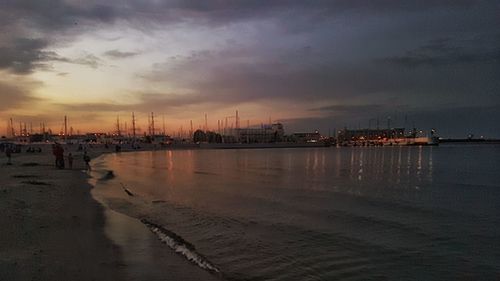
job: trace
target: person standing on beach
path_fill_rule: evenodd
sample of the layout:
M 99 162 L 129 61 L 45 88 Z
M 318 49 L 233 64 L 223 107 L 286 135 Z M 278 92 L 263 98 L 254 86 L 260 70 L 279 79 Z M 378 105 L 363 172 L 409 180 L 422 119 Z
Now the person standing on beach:
M 60 144 L 56 143 L 54 146 L 53 151 L 53 153 L 56 159 L 56 167 L 60 169 L 63 169 L 65 165 L 64 164 L 64 150 L 62 146 Z
M 52 144 L 52 152 L 55 158 L 55 166 L 58 167 L 58 160 L 56 154 L 57 156 L 57 143 L 53 143 L 55 144 Z
M 5 154 L 7 158 L 7 165 L 12 165 L 11 158 L 12 151 L 10 147 L 7 147 L 5 150 Z
M 72 169 L 73 165 L 73 157 L 72 153 L 69 153 L 67 159 L 68 157 L 68 165 L 69 169 Z
M 90 160 L 90 156 L 88 156 L 87 152 L 84 152 L 83 159 L 85 163 L 86 170 L 89 171 L 91 170 L 90 163 L 89 165 L 91 158 Z

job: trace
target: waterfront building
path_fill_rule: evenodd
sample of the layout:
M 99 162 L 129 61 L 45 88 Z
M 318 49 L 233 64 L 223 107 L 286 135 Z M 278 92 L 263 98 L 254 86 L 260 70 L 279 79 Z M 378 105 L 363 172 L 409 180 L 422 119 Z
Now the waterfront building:
M 338 132 L 337 142 L 354 141 L 369 141 L 385 139 L 396 138 L 403 138 L 405 135 L 405 128 L 380 129 L 361 129 L 351 130 L 346 128 Z
M 322 138 L 319 132 L 317 130 L 313 132 L 298 132 L 291 135 L 291 140 L 294 142 L 302 143 L 313 142 L 319 142 L 321 139 Z
M 284 129 L 283 124 L 279 123 L 272 123 L 274 124 L 263 125 L 259 128 L 241 128 L 235 129 L 234 135 L 237 141 L 241 143 L 265 143 L 282 142 L 284 139 Z

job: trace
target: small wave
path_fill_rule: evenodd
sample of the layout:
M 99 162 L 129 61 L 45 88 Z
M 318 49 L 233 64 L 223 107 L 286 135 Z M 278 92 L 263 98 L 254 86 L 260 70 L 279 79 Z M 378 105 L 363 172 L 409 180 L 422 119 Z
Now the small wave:
M 115 178 L 115 174 L 114 174 L 113 170 L 107 170 L 106 172 L 99 180 L 103 181 L 108 180 Z
M 217 175 L 216 173 L 201 171 L 194 171 L 195 174 L 208 175 Z
M 178 235 L 173 232 L 166 229 L 161 226 L 151 222 L 146 219 L 141 219 L 141 222 L 147 226 L 153 233 L 157 235 L 160 240 L 167 245 L 176 252 L 182 254 L 185 258 L 194 263 L 200 267 L 212 273 L 220 273 L 220 270 L 202 255 L 196 252 L 195 246 L 188 242 Z
M 127 189 L 123 183 L 120 183 L 121 186 L 124 192 L 128 195 L 133 197 L 135 195 L 128 189 Z

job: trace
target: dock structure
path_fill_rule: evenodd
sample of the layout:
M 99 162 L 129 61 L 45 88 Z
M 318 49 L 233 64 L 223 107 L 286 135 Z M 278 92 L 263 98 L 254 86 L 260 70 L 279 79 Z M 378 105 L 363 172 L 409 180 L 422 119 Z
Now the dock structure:
M 436 145 L 439 143 L 439 139 L 434 134 L 434 130 L 431 130 L 430 135 L 427 136 L 418 134 L 416 128 L 412 129 L 409 133 L 405 133 L 405 128 L 372 129 L 360 129 L 350 130 L 346 128 L 338 132 L 337 137 L 337 144 L 344 146 L 361 146 L 378 145 L 382 146 L 393 145 Z
M 405 128 L 380 129 L 356 129 L 352 130 L 346 128 L 338 132 L 337 139 L 338 142 L 363 140 L 368 141 L 373 141 L 383 139 L 396 138 L 400 138 L 405 136 Z

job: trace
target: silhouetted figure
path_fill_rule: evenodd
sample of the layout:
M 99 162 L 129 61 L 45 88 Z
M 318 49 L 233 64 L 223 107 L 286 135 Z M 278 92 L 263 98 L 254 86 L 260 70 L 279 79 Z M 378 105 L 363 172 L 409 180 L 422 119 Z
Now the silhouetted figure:
M 68 157 L 68 165 L 69 169 L 72 169 L 73 165 L 73 157 L 72 153 L 69 153 L 67 159 Z
M 90 161 L 91 160 L 89 155 L 85 152 L 83 156 L 83 159 L 85 163 L 86 170 L 89 171 L 91 170 Z
M 53 154 L 55 157 L 55 163 L 57 168 L 62 169 L 63 169 L 65 165 L 64 162 L 64 150 L 62 146 L 60 144 L 56 143 L 53 147 Z
M 5 154 L 7 158 L 7 165 L 12 165 L 11 159 L 12 149 L 9 147 L 8 146 L 5 150 Z

